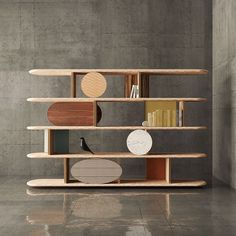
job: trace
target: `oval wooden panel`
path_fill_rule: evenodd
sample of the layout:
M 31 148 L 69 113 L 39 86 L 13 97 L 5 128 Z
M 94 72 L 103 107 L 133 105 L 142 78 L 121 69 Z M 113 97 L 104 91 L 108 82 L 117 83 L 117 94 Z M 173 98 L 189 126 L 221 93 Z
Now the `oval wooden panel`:
M 72 166 L 71 171 L 72 176 L 76 179 L 84 183 L 91 184 L 100 184 L 109 183 L 116 180 L 120 177 L 122 173 L 122 169 L 120 165 L 115 162 L 110 160 L 100 159 L 91 159 L 89 160 L 83 160 L 76 163 Z
M 137 155 L 142 155 L 147 154 L 150 150 L 152 146 L 152 138 L 148 132 L 143 130 L 136 130 L 132 132 L 131 132 L 128 137 L 127 140 L 127 146 L 130 152 Z
M 102 96 L 105 91 L 107 87 L 107 83 L 105 78 L 102 74 L 95 72 L 91 72 L 89 73 L 88 73 L 82 78 L 81 83 L 81 89 L 86 96 L 91 97 L 98 97 Z
M 94 125 L 94 111 L 93 106 L 95 105 L 91 102 L 59 102 L 51 105 L 48 110 L 47 115 L 49 121 L 53 124 L 59 126 L 90 126 Z M 99 122 L 102 116 L 101 108 L 97 106 L 97 123 Z

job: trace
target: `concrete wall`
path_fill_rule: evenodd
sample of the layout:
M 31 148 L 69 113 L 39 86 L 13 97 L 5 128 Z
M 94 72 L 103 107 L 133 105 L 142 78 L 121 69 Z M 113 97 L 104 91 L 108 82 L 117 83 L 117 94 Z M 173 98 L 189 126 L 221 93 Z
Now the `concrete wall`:
M 45 114 L 47 105 L 31 104 L 24 101 L 28 97 L 65 97 L 69 95 L 69 81 L 64 78 L 44 78 L 31 76 L 26 72 L 33 68 L 205 68 L 210 70 L 209 76 L 201 76 L 197 78 L 186 77 L 177 79 L 166 77 L 159 79 L 151 78 L 151 96 L 157 96 L 208 97 L 208 104 L 188 104 L 186 114 L 186 122 L 190 125 L 205 125 L 209 127 L 208 131 L 188 132 L 168 132 L 152 133 L 156 146 L 153 150 L 160 151 L 205 152 L 209 154 L 209 158 L 204 160 L 179 160 L 173 162 L 173 176 L 179 178 L 200 178 L 210 181 L 212 168 L 211 163 L 211 34 L 211 1 L 201 0 L 112 0 L 82 0 L 74 1 L 29 0 L 25 1 L 0 1 L 0 109 L 1 113 L 0 120 L 0 174 L 5 175 L 58 175 L 62 173 L 62 162 L 57 160 L 30 160 L 25 157 L 28 152 L 42 151 L 43 135 L 41 131 L 35 132 L 26 131 L 26 126 L 47 124 Z M 128 132 L 71 133 L 71 145 L 73 150 L 77 149 L 79 136 L 84 135 L 94 150 L 126 150 L 125 142 Z M 102 104 L 103 113 L 109 114 L 103 119 L 103 124 L 123 124 L 127 123 L 138 124 L 142 121 L 143 117 L 138 115 L 143 108 L 140 104 L 133 108 L 129 105 L 106 105 Z M 141 177 L 145 175 L 144 168 L 144 161 L 127 160 L 122 163 L 126 177 Z M 109 81 L 109 89 L 106 96 L 123 96 L 122 80 L 112 77 Z
M 236 26 L 236 2 L 233 0 L 214 0 L 213 3 L 213 118 L 213 172 L 216 177 L 235 188 L 236 188 L 236 150 L 235 146 L 236 140 L 236 82 L 236 34 L 235 30 Z

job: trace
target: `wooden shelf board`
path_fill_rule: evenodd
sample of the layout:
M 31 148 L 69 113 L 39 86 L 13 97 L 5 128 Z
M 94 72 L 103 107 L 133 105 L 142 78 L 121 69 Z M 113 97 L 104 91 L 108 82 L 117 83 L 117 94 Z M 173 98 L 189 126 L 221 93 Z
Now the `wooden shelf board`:
M 64 179 L 36 179 L 27 182 L 27 185 L 31 187 L 198 187 L 206 185 L 206 182 L 202 180 L 195 180 L 191 181 L 185 180 L 177 181 L 173 181 L 170 183 L 165 182 L 167 181 L 159 180 L 133 180 L 121 181 L 121 183 L 96 184 L 87 184 L 79 182 L 68 183 L 64 183 Z
M 204 158 L 208 156 L 204 153 L 167 153 L 153 154 L 139 155 L 135 155 L 129 152 L 104 152 L 92 154 L 88 153 L 68 154 L 61 154 L 49 155 L 48 153 L 44 152 L 41 152 L 37 153 L 31 153 L 27 155 L 27 157 L 32 158 L 44 158 L 48 159 L 59 158 L 65 159 L 63 158 L 131 158 L 135 159 L 142 158 L 180 158 L 178 159 L 185 158 Z
M 204 102 L 208 100 L 205 98 L 28 98 L 27 101 L 32 102 L 39 102 L 43 103 L 52 102 L 94 102 L 135 102 L 154 101 L 173 101 L 196 102 Z
M 195 126 L 177 127 L 152 127 L 134 126 L 109 126 L 105 127 L 89 126 L 28 126 L 27 129 L 30 130 L 73 130 L 135 130 L 139 129 L 146 130 L 187 130 L 202 130 L 208 128 L 205 126 Z
M 208 71 L 204 69 L 34 69 L 29 71 L 29 73 L 33 75 L 44 76 L 71 76 L 72 73 L 76 73 L 85 74 L 91 72 L 97 72 L 105 74 L 115 74 L 119 75 L 126 74 L 136 74 L 140 73 L 152 75 L 203 75 L 208 74 Z

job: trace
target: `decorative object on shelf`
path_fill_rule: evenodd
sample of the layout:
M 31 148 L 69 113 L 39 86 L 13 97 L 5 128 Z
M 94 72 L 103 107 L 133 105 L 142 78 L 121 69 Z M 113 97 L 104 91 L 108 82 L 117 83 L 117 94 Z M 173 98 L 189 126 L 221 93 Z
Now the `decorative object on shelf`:
M 145 116 L 148 122 L 148 126 L 153 127 L 176 127 L 177 122 L 178 118 L 177 113 L 177 102 L 175 101 L 146 101 L 145 104 Z
M 130 98 L 139 98 L 139 86 L 137 85 L 132 85 L 131 93 L 130 94 Z
M 53 124 L 59 126 L 91 126 L 96 124 L 96 122 L 94 114 L 96 106 L 93 102 L 59 102 L 52 104 L 49 108 L 47 114 L 48 120 Z M 97 109 L 98 114 L 101 114 L 101 110 Z M 101 116 L 97 116 L 100 120 Z
M 142 124 L 143 127 L 148 127 L 149 125 L 148 126 L 148 121 L 143 121 Z
M 103 184 L 112 182 L 116 180 L 120 177 L 122 173 L 122 169 L 120 165 L 114 161 L 102 159 L 92 159 L 88 160 L 83 160 L 76 163 L 72 166 L 71 171 L 71 175 L 76 179 L 84 183 L 91 184 Z
M 107 86 L 107 83 L 105 78 L 101 73 L 93 72 L 89 72 L 91 73 L 87 73 L 82 79 L 81 84 L 81 89 L 86 96 L 91 97 L 99 97 L 103 95 L 106 90 Z
M 80 140 L 80 146 L 82 150 L 89 152 L 93 154 L 95 153 L 90 149 L 85 140 L 84 137 L 81 137 Z
M 127 146 L 130 152 L 137 155 L 142 155 L 147 154 L 150 150 L 152 146 L 152 138 L 150 134 L 146 131 L 142 130 L 135 130 L 128 135 L 127 140 Z

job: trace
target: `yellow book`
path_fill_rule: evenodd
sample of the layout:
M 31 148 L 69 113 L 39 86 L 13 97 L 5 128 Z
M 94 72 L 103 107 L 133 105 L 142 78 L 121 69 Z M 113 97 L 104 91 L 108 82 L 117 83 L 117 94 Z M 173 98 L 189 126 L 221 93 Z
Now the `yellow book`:
M 171 112 L 171 126 L 176 126 L 176 117 L 177 105 L 176 101 L 146 101 L 145 104 L 145 120 L 148 120 L 148 113 L 151 113 L 158 110 L 157 115 L 157 126 L 164 126 L 164 124 L 165 122 L 167 126 L 167 121 L 164 120 L 167 119 L 167 115 L 166 114 L 166 118 L 163 119 L 164 114 L 163 116 L 164 111 L 170 110 Z M 158 114 L 159 112 L 159 116 Z M 169 122 L 168 123 L 169 125 Z
M 163 119 L 163 125 L 161 126 L 166 127 L 167 127 L 167 110 L 165 110 L 167 109 L 163 110 L 163 117 L 162 115 Z
M 167 110 L 166 111 L 167 116 L 166 121 L 167 125 L 165 126 L 170 127 L 171 125 L 171 110 L 169 109 Z
M 152 125 L 156 127 L 157 125 L 156 121 L 157 117 L 157 114 L 155 110 L 153 113 L 152 111 Z
M 149 111 L 147 120 L 148 122 L 148 126 L 153 126 L 152 121 L 153 121 L 152 117 L 152 113 L 150 112 Z

